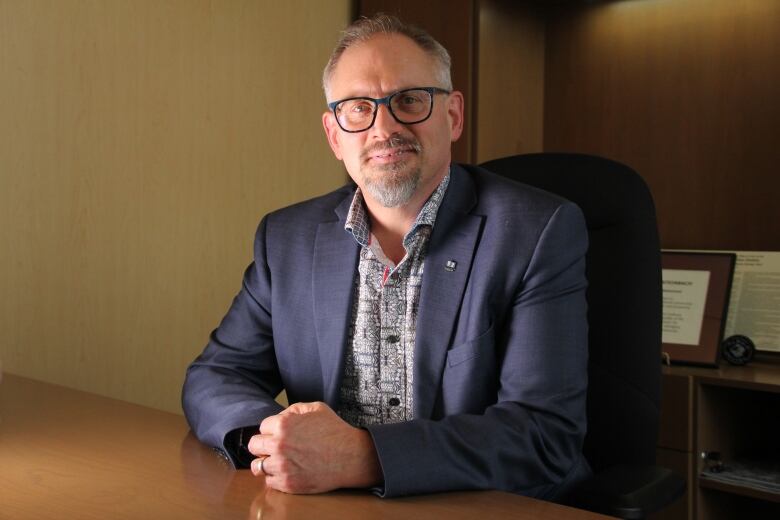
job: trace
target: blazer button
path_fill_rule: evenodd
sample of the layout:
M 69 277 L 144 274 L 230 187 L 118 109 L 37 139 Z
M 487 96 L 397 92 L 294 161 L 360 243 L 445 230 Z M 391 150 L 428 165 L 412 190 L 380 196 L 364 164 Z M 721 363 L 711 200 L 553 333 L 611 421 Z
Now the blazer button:
M 393 397 L 389 399 L 388 403 L 392 406 L 396 406 L 400 405 L 400 399 L 396 397 Z

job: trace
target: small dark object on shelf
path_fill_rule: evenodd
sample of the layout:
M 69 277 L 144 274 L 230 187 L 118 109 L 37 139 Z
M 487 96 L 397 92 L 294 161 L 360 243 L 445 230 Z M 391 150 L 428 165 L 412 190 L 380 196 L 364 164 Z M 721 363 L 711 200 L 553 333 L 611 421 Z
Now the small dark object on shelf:
M 744 365 L 753 359 L 755 352 L 755 346 L 752 340 L 746 336 L 742 335 L 733 335 L 722 341 L 722 355 L 730 364 L 740 366 Z

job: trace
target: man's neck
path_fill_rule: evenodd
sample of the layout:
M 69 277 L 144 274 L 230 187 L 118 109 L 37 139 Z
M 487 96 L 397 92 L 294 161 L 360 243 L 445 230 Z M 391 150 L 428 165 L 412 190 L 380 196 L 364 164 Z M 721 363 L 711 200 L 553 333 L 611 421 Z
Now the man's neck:
M 392 207 L 385 207 L 364 191 L 363 193 L 364 199 L 371 223 L 371 232 L 379 242 L 385 255 L 396 264 L 402 260 L 406 252 L 403 243 L 403 238 L 412 228 L 424 204 L 439 185 L 446 174 L 446 170 L 442 175 L 435 179 L 426 186 L 418 190 L 409 202 L 402 206 Z
M 403 206 L 388 208 L 383 206 L 370 198 L 364 195 L 364 199 L 371 223 L 371 232 L 378 241 L 385 255 L 396 265 L 405 257 L 405 249 L 403 245 L 403 238 L 412 227 L 421 208 L 425 201 L 424 199 L 418 204 L 409 203 Z

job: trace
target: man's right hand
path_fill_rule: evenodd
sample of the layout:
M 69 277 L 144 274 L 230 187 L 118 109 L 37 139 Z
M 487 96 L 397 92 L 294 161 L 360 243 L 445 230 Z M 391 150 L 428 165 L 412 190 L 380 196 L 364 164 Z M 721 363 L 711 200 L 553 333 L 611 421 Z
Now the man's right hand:
M 267 418 L 260 424 L 260 434 L 253 436 L 249 443 L 249 451 L 257 457 L 250 466 L 254 476 L 265 476 L 267 486 L 287 493 L 318 493 L 346 487 L 367 487 L 381 483 L 382 473 L 372 438 L 367 431 L 354 427 L 345 422 L 326 403 L 295 403 L 281 413 Z

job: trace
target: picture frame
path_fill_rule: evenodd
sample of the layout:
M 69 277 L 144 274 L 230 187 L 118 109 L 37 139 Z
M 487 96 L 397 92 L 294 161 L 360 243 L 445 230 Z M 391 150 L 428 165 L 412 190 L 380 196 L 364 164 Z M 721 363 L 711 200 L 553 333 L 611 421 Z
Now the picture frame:
M 662 354 L 672 363 L 712 366 L 718 366 L 736 258 L 735 253 L 687 252 L 662 251 L 663 320 L 662 329 Z

